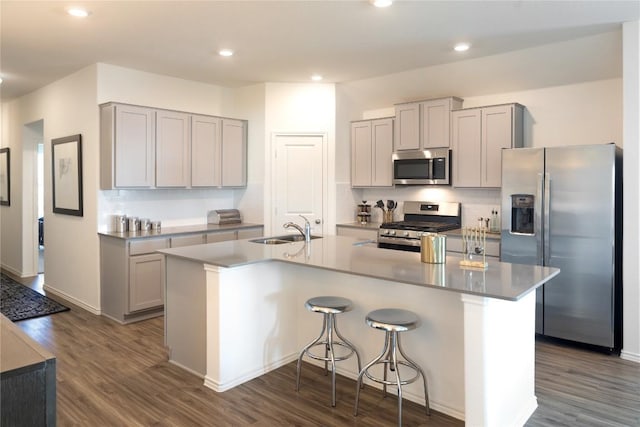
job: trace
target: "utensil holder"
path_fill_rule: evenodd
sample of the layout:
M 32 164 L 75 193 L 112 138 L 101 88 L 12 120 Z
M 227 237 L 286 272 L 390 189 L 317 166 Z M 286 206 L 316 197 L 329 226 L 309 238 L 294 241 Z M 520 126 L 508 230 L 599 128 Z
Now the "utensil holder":
M 393 222 L 393 211 L 383 211 L 383 223 L 389 223 Z

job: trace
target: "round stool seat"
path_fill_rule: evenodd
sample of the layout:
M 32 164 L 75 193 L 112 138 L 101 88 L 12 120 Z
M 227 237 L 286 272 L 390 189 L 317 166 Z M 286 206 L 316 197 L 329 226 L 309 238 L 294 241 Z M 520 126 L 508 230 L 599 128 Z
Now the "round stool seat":
M 345 312 L 351 309 L 352 301 L 346 298 L 334 296 L 318 296 L 310 299 L 306 301 L 305 306 L 309 311 L 331 314 L 337 314 Z
M 366 323 L 371 327 L 382 330 L 400 332 L 412 330 L 418 327 L 420 320 L 416 314 L 410 311 L 402 309 L 389 308 L 387 309 L 381 309 L 370 312 L 366 317 Z

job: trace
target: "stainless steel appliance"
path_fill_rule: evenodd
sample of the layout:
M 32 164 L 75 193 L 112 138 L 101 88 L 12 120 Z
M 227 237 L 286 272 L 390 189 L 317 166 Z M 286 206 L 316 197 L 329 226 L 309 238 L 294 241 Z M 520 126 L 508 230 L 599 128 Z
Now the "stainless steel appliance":
M 461 224 L 461 203 L 446 202 L 405 201 L 403 207 L 404 221 L 384 223 L 380 226 L 378 234 L 378 248 L 385 248 L 416 252 L 420 252 L 421 246 L 421 235 L 425 232 L 438 232 L 460 228 Z
M 395 152 L 392 156 L 393 166 L 393 183 L 401 185 L 450 185 L 451 170 L 450 165 L 451 151 L 447 148 L 437 148 L 428 150 L 415 150 Z
M 544 335 L 607 348 L 611 351 L 621 348 L 621 298 L 622 202 L 621 181 L 622 151 L 613 144 L 604 145 L 506 149 L 502 153 L 502 197 L 501 260 L 514 263 L 545 265 L 560 268 L 561 273 L 537 290 L 536 321 L 536 332 Z

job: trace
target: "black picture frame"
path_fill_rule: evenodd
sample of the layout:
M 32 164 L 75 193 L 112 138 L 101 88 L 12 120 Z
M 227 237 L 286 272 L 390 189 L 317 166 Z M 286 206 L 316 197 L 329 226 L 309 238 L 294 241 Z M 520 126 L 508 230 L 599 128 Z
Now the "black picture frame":
M 52 139 L 52 187 L 53 213 L 65 214 L 75 216 L 83 216 L 83 192 L 82 169 L 82 153 L 81 134 Z
M 10 206 L 10 149 L 7 147 L 3 148 L 0 148 L 0 206 Z

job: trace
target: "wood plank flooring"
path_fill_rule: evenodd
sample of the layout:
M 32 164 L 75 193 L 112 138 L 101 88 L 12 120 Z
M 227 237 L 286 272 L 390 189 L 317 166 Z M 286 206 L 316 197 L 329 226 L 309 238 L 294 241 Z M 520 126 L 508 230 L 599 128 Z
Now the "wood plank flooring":
M 291 364 L 223 393 L 217 393 L 203 386 L 202 380 L 168 363 L 163 341 L 163 318 L 157 318 L 124 326 L 71 305 L 71 311 L 16 323 L 29 335 L 57 356 L 57 426 L 320 426 L 391 426 L 396 424 L 396 401 L 394 397 L 382 398 L 380 391 L 367 387 L 362 394 L 358 418 L 352 415 L 355 392 L 355 381 L 337 376 L 337 408 L 330 407 L 330 381 L 317 367 L 305 364 L 300 393 L 295 393 L 295 363 Z M 539 407 L 526 426 L 640 426 L 640 364 L 624 361 L 616 357 L 539 341 L 536 346 L 536 391 Z M 403 404 L 404 426 L 462 426 L 462 422 L 435 411 L 427 418 L 422 407 L 411 402 Z M 26 282 L 37 290 L 38 283 Z

